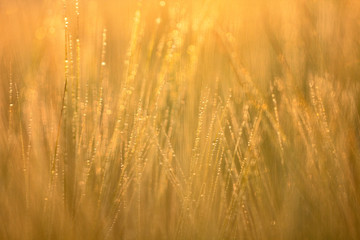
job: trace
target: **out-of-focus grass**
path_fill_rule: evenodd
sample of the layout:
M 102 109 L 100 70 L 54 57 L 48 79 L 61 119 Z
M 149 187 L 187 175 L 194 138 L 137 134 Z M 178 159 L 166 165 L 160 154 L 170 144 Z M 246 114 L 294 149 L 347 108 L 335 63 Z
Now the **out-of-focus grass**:
M 0 239 L 360 239 L 360 132 L 359 128 L 360 94 L 360 4 L 354 0 L 343 1 L 329 0 L 308 1 L 214 0 L 180 1 L 82 1 L 68 0 L 55 2 L 42 0 L 24 1 L 0 1 Z

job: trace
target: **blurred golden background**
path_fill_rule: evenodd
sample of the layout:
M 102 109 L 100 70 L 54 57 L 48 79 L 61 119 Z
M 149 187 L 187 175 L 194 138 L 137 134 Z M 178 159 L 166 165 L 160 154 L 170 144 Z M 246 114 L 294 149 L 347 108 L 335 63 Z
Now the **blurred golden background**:
M 3 0 L 0 4 L 0 239 L 360 239 L 360 2 L 355 0 L 252 0 L 205 0 L 133 1 L 67 0 L 59 1 L 37 0 Z

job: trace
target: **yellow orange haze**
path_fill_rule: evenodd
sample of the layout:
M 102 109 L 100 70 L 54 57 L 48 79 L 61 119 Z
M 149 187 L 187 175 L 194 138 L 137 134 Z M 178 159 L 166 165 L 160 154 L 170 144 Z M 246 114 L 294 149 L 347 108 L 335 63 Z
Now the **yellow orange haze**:
M 240 239 L 298 240 L 310 239 L 360 239 L 360 0 L 155 0 L 1 0 L 0 8 L 0 239 L 8 240 L 53 239 L 65 240 L 132 239 L 223 240 Z

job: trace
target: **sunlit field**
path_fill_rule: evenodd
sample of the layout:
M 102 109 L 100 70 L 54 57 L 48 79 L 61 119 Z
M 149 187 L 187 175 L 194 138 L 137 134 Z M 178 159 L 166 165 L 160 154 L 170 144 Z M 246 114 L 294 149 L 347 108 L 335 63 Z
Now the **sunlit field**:
M 0 239 L 85 239 L 176 239 L 180 240 L 255 239 L 360 239 L 360 2 L 356 0 L 147 0 L 140 1 L 125 0 L 0 0 Z

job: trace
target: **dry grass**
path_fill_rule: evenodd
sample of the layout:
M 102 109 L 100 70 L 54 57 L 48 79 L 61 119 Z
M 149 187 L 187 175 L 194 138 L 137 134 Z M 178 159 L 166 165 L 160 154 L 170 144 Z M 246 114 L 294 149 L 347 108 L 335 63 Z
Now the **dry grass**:
M 43 0 L 21 1 L 14 0 L 0 2 L 0 197 L 0 239 L 360 239 L 360 227 L 360 4 L 354 0 L 341 1 L 331 0 L 261 1 L 210 0 L 132 1 L 68 0 L 54 2 Z

